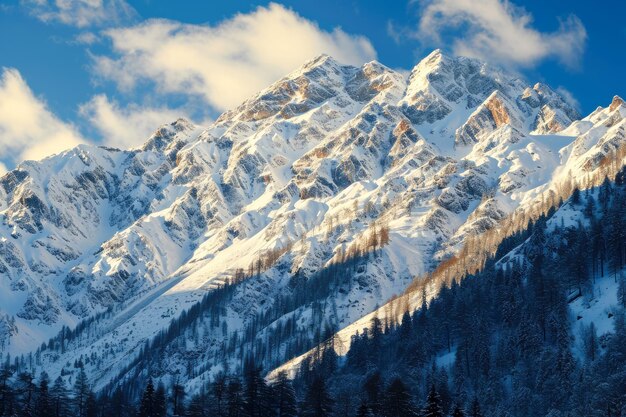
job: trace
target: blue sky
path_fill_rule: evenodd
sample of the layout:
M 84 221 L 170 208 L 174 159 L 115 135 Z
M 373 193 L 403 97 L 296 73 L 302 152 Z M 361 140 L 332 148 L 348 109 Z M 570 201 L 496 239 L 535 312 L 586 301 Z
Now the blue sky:
M 623 51 L 626 40 L 626 2 L 614 0 L 602 2 L 583 1 L 419 0 L 370 1 L 307 0 L 278 2 L 224 1 L 104 0 L 2 0 L 0 8 L 0 172 L 26 158 L 39 158 L 79 143 L 100 143 L 121 147 L 135 146 L 160 124 L 181 115 L 205 124 L 222 112 L 319 53 L 326 52 L 347 63 L 356 64 L 375 59 L 392 68 L 408 70 L 436 46 L 451 54 L 473 55 L 517 72 L 531 83 L 543 81 L 577 101 L 583 115 L 609 103 L 614 94 L 626 95 L 626 55 Z

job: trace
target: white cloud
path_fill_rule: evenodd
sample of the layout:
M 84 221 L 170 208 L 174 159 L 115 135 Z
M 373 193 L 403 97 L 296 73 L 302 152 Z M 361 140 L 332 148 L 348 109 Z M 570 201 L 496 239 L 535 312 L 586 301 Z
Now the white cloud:
M 92 26 L 113 26 L 129 20 L 136 16 L 136 11 L 124 0 L 21 0 L 21 4 L 33 15 L 42 21 L 47 22 L 57 22 L 81 28 Z
M 512 67 L 529 67 L 548 57 L 556 57 L 570 67 L 576 67 L 583 53 L 587 36 L 584 26 L 575 15 L 560 21 L 560 27 L 556 32 L 544 33 L 532 28 L 532 16 L 524 10 L 505 0 L 432 0 L 424 2 L 416 36 L 424 40 L 433 40 L 440 43 L 444 32 L 451 29 L 457 31 L 452 47 L 456 54 L 476 57 Z
M 580 103 L 576 98 L 573 93 L 564 87 L 560 86 L 556 88 L 556 92 L 560 94 L 565 100 L 568 104 L 575 108 L 577 111 L 581 111 L 581 107 Z
M 215 26 L 192 25 L 166 20 L 150 20 L 134 27 L 110 29 L 105 32 L 112 42 L 116 57 L 95 56 L 94 68 L 99 75 L 115 81 L 122 89 L 130 90 L 143 81 L 153 82 L 159 93 L 197 95 L 219 110 L 231 108 L 261 89 L 300 66 L 306 61 L 322 53 L 326 53 L 345 63 L 359 64 L 373 59 L 377 56 L 370 42 L 364 37 L 350 35 L 337 28 L 330 32 L 320 29 L 316 24 L 277 4 L 271 4 L 267 7 L 260 7 L 250 14 L 240 14 Z
M 44 101 L 36 96 L 16 69 L 3 69 L 0 75 L 0 175 L 7 171 L 7 166 L 12 167 L 24 160 L 38 160 L 71 148 L 82 143 L 89 143 L 73 124 L 64 122 L 51 112 Z M 162 107 L 149 107 L 133 104 L 123 107 L 114 101 L 110 101 L 105 95 L 96 95 L 88 102 L 80 106 L 80 114 L 98 133 L 101 139 L 100 143 L 124 149 L 140 145 L 162 124 L 171 122 L 186 114 L 185 110 Z
M 147 138 L 151 134 L 161 125 L 175 120 L 183 115 L 181 111 L 167 108 L 148 108 L 136 105 L 130 105 L 124 108 L 120 107 L 118 103 L 110 101 L 105 95 L 96 95 L 89 102 L 81 106 L 80 112 L 98 131 L 104 144 L 124 149 L 143 144 Z
M 97 35 L 92 32 L 83 32 L 78 35 L 74 38 L 74 42 L 77 44 L 86 45 L 91 45 L 99 41 L 99 39 Z
M 74 126 L 64 122 L 51 113 L 44 102 L 35 96 L 17 70 L 4 68 L 0 77 L 0 155 L 3 161 L 7 162 L 16 163 L 24 159 L 39 159 L 75 146 L 80 143 L 85 141 Z

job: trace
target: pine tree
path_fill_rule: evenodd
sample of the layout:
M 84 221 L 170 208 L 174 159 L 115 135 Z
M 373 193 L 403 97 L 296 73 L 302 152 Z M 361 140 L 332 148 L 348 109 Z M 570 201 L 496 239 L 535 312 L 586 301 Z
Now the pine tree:
M 444 415 L 441 403 L 441 401 L 437 392 L 434 385 L 432 385 L 428 394 L 427 399 L 426 405 L 422 413 L 424 417 L 443 417 Z
M 244 387 L 244 394 L 243 398 L 244 406 L 244 415 L 248 417 L 259 417 L 268 415 L 270 410 L 269 399 L 269 390 L 261 374 L 261 370 L 251 358 L 247 363 L 245 368 Z
M 481 410 L 480 404 L 477 398 L 475 396 L 472 402 L 471 409 L 469 416 L 470 417 L 483 417 Z
M 212 415 L 216 417 L 225 417 L 227 410 L 227 404 L 226 400 L 227 392 L 227 383 L 226 379 L 223 375 L 219 375 L 214 381 L 211 385 L 212 406 L 211 411 Z
M 448 412 L 451 406 L 452 398 L 449 388 L 448 376 L 446 368 L 442 367 L 438 370 L 433 369 L 433 373 L 436 373 L 436 389 L 439 395 L 444 413 Z M 477 352 L 479 367 L 483 370 L 489 366 L 489 346 L 487 346 L 487 341 L 488 337 L 486 329 L 483 329 L 481 336 L 478 341 Z
M 603 222 L 599 221 L 592 221 L 591 226 L 591 253 L 594 264 L 593 271 L 594 273 L 599 272 L 600 276 L 604 277 L 606 258 L 607 257 L 606 250 L 606 245 L 605 232 Z
M 312 382 L 309 386 L 306 393 L 302 408 L 302 415 L 305 417 L 326 417 L 332 415 L 332 411 L 333 401 L 329 394 L 324 380 L 319 376 L 315 376 Z
M 69 415 L 68 398 L 68 390 L 63 379 L 59 376 L 55 381 L 51 390 L 50 395 L 51 399 L 53 416 L 56 417 L 66 417 Z
M 18 375 L 18 384 L 17 389 L 19 409 L 20 416 L 29 417 L 33 415 L 34 411 L 34 405 L 36 386 L 33 381 L 34 379 L 31 373 L 23 372 Z
M 155 417 L 155 392 L 153 382 L 150 378 L 142 395 L 139 407 L 138 417 Z
M 172 388 L 172 397 L 171 397 L 173 416 L 184 416 L 184 402 L 183 404 L 185 394 L 184 387 L 176 381 Z
M 202 395 L 194 395 L 191 400 L 187 408 L 186 413 L 186 417 L 204 417 L 208 415 L 206 410 L 204 398 Z
M 451 417 L 465 417 L 465 415 L 462 409 L 458 404 L 456 404 L 453 410 Z
M 410 417 L 415 415 L 415 409 L 412 402 L 411 396 L 407 388 L 400 378 L 394 378 L 386 390 L 384 401 L 383 413 L 385 417 Z
M 12 388 L 9 383 L 9 379 L 12 377 L 13 373 L 11 369 L 7 365 L 0 368 L 0 416 L 9 416 L 13 415 L 14 410 L 14 406 L 15 396 Z
M 364 384 L 363 389 L 367 397 L 368 406 L 372 413 L 377 416 L 381 414 L 383 406 L 382 401 L 382 378 L 380 372 L 376 371 L 367 378 Z
M 356 417 L 373 417 L 373 415 L 369 407 L 365 401 L 362 401 L 357 410 Z
M 89 393 L 91 392 L 87 376 L 83 368 L 81 368 L 74 385 L 74 390 L 73 388 L 75 410 L 78 417 L 86 417 L 86 403 Z
M 128 411 L 131 408 L 121 388 L 118 387 L 107 400 L 105 406 L 104 415 L 108 417 L 125 417 L 130 414 Z
M 607 248 L 609 265 L 616 280 L 619 271 L 620 271 L 623 265 L 624 245 L 624 237 L 625 233 L 624 228 L 624 217 L 622 212 L 623 208 L 615 205 L 609 209 L 607 231 Z
M 88 417 L 98 417 L 98 404 L 94 393 L 90 391 L 87 396 L 85 404 L 85 416 Z
M 42 373 L 39 378 L 39 383 L 37 395 L 35 408 L 35 412 L 36 416 L 41 417 L 53 417 L 51 405 L 52 405 L 49 390 L 49 382 L 47 373 L 43 372 Z
M 278 417 L 293 417 L 297 416 L 297 405 L 295 393 L 292 385 L 287 376 L 286 372 L 283 371 L 278 374 L 276 381 L 272 386 L 275 415 Z
M 406 343 L 409 339 L 411 335 L 412 329 L 412 321 L 411 316 L 408 310 L 403 313 L 402 321 L 400 327 L 400 340 Z
M 227 395 L 226 397 L 228 409 L 228 417 L 238 417 L 242 415 L 243 404 L 242 395 L 242 389 L 241 384 L 239 380 L 234 378 L 229 381 L 227 389 Z
M 166 417 L 167 411 L 166 391 L 163 383 L 159 383 L 154 395 L 154 417 Z

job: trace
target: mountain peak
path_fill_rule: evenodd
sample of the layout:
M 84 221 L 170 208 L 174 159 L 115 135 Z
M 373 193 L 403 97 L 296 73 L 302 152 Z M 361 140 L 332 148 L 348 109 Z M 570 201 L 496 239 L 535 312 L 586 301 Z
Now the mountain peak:
M 169 127 L 171 127 L 174 131 L 178 132 L 189 131 L 195 129 L 196 127 L 192 122 L 185 118 L 181 117 L 174 121 L 170 123 L 169 122 Z
M 617 95 L 615 95 L 610 105 L 609 110 L 611 112 L 613 111 L 624 104 L 624 100 L 620 97 Z
M 546 95 L 553 95 L 555 94 L 553 89 L 548 85 L 540 82 L 537 82 L 533 87 L 533 89 L 539 93 Z
M 468 119 L 455 133 L 455 147 L 458 146 L 472 145 L 487 137 L 496 130 L 505 125 L 513 125 L 517 128 L 520 124 L 513 114 L 512 107 L 504 94 L 498 90 L 494 90 L 487 98 L 474 112 Z
M 435 49 L 428 55 L 424 58 L 413 68 L 412 73 L 421 72 L 425 70 L 429 72 L 433 69 L 438 67 L 449 60 L 447 56 L 442 53 L 444 52 L 440 49 Z
M 445 56 L 442 50 L 443 49 L 438 48 L 436 49 L 435 49 L 429 54 L 424 58 L 424 60 L 439 59 L 445 58 Z
M 338 62 L 331 56 L 325 53 L 323 53 L 306 62 L 298 71 L 307 72 L 305 71 L 320 67 L 331 67 L 340 66 L 342 65 Z
M 186 119 L 181 117 L 175 121 L 161 126 L 151 135 L 141 148 L 143 150 L 160 150 L 164 149 L 173 141 L 177 138 L 179 133 L 187 132 L 188 133 L 194 130 L 196 127 L 193 123 Z

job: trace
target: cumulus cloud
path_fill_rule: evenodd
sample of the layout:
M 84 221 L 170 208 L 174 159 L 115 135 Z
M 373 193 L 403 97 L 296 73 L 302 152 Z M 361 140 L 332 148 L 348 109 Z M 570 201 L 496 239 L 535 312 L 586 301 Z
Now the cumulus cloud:
M 91 124 L 99 133 L 104 143 L 110 146 L 121 148 L 127 148 L 143 144 L 148 136 L 155 131 L 157 127 L 165 123 L 173 121 L 182 116 L 184 112 L 167 108 L 151 108 L 132 104 L 126 107 L 121 107 L 116 101 L 111 101 L 104 95 L 96 95 L 89 102 L 81 106 L 80 113 L 89 120 Z
M 278 4 L 271 4 L 267 7 L 260 7 L 248 14 L 239 14 L 215 26 L 185 24 L 168 20 L 150 20 L 133 27 L 109 29 L 104 33 L 111 41 L 115 56 L 95 56 L 94 69 L 102 77 L 115 81 L 122 89 L 131 90 L 142 82 L 153 83 L 159 93 L 197 95 L 219 111 L 235 106 L 245 99 L 319 54 L 326 53 L 345 63 L 359 64 L 376 58 L 376 53 L 370 42 L 364 37 L 350 35 L 337 28 L 330 32 L 322 30 L 313 22 Z
M 7 171 L 7 166 L 12 167 L 24 160 L 38 160 L 71 148 L 82 143 L 91 143 L 79 131 L 75 125 L 63 121 L 50 110 L 43 99 L 36 96 L 16 69 L 4 68 L 0 74 L 0 175 Z M 122 106 L 103 95 L 96 95 L 89 101 L 80 106 L 79 112 L 85 122 L 95 130 L 100 138 L 99 143 L 124 149 L 140 145 L 162 124 L 171 122 L 187 114 L 183 109 L 172 109 L 165 107 L 150 107 L 133 104 Z
M 76 128 L 71 124 L 63 122 L 50 111 L 44 101 L 36 97 L 17 70 L 4 68 L 0 76 L 0 155 L 4 162 L 17 163 L 25 159 L 39 159 L 75 146 L 85 141 Z
M 579 19 L 573 15 L 561 21 L 557 31 L 548 33 L 538 31 L 532 27 L 532 15 L 508 1 L 504 0 L 428 0 L 422 2 L 422 8 L 417 31 L 413 34 L 421 39 L 442 43 L 443 35 L 449 30 L 454 31 L 452 49 L 456 54 L 484 59 L 510 67 L 531 67 L 547 57 L 556 57 L 569 67 L 577 67 L 583 52 L 587 36 L 585 28 Z
M 136 11 L 124 0 L 21 0 L 21 4 L 34 16 L 40 20 L 46 22 L 56 22 L 81 28 L 92 26 L 113 26 L 128 21 L 136 16 Z

